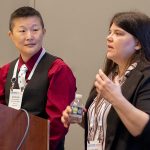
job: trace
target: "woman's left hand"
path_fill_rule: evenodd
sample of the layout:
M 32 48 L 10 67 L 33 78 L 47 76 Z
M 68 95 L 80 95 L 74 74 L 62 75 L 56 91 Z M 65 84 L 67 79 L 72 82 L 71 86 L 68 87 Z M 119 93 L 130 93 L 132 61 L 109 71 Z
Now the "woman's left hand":
M 100 68 L 98 75 L 97 73 L 96 77 L 95 86 L 98 93 L 104 98 L 111 103 L 115 103 L 116 100 L 121 96 L 121 97 L 123 96 L 121 90 L 120 86 L 118 82 L 119 81 L 114 81 L 114 82 L 109 79 L 103 72 Z

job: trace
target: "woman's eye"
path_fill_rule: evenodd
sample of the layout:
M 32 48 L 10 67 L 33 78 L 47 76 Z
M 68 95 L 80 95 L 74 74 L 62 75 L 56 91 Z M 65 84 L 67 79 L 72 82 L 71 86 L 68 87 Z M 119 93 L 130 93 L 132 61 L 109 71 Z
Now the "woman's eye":
M 33 31 L 38 31 L 38 29 L 33 29 Z
M 123 33 L 121 32 L 116 32 L 116 35 L 123 35 Z
M 25 32 L 25 30 L 19 30 L 19 32 Z

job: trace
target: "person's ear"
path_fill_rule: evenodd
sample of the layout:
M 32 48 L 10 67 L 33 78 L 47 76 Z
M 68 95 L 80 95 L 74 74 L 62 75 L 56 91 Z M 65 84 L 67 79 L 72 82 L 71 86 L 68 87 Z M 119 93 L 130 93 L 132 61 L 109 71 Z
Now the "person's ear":
M 45 27 L 44 29 L 43 27 L 43 33 L 45 36 L 46 31 Z
M 11 39 L 12 37 L 12 32 L 10 31 L 9 30 L 8 35 Z
M 135 50 L 140 50 L 141 49 L 141 45 L 139 41 L 137 39 L 136 41 Z

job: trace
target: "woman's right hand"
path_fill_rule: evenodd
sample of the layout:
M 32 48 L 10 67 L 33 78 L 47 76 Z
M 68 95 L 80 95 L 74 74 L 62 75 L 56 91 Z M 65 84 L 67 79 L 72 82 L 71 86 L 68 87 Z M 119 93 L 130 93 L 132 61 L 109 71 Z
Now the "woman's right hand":
M 70 115 L 72 111 L 71 107 L 69 106 L 67 106 L 65 110 L 63 112 L 61 118 L 61 122 L 63 123 L 64 127 L 68 128 L 70 124 Z

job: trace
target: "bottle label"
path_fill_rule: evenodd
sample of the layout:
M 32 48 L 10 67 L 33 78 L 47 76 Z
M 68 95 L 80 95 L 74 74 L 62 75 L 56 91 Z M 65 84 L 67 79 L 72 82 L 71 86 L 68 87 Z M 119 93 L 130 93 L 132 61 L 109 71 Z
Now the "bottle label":
M 82 115 L 83 109 L 82 107 L 76 106 L 71 106 L 72 110 L 72 114 L 81 115 Z
M 71 106 L 72 110 L 72 113 L 70 115 L 70 122 L 75 123 L 81 123 L 82 120 L 83 108 L 78 106 Z

